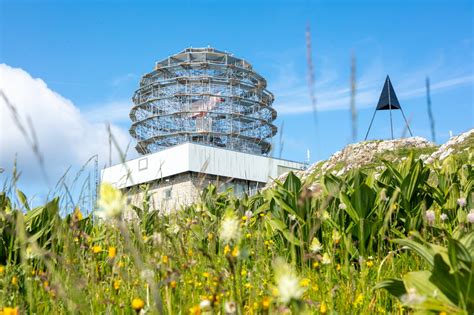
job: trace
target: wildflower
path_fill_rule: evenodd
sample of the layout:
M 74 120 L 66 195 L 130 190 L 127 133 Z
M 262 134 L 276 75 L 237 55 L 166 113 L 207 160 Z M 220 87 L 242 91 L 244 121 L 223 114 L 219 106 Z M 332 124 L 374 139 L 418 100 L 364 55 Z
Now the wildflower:
M 76 221 L 81 221 L 83 219 L 83 215 L 82 212 L 81 212 L 79 207 L 77 207 L 74 209 L 73 216 L 73 220 Z
M 169 260 L 169 257 L 166 255 L 164 255 L 163 254 L 162 259 L 163 264 L 167 264 Z
M 238 247 L 234 247 L 233 251 L 232 252 L 232 256 L 234 257 L 238 257 L 240 252 L 239 251 Z
M 275 274 L 275 280 L 277 284 L 278 293 L 280 301 L 285 304 L 289 303 L 293 299 L 297 300 L 301 298 L 305 290 L 300 286 L 298 277 L 295 272 L 282 258 L 278 258 L 275 262 L 274 266 Z
M 251 210 L 247 210 L 247 212 L 246 210 L 244 214 L 248 219 L 249 221 L 253 215 L 253 212 Z
M 457 199 L 457 204 L 461 207 L 465 207 L 467 203 L 466 200 L 466 198 L 461 198 Z
M 19 313 L 18 307 L 13 308 L 11 307 L 4 307 L 3 309 L 3 313 L 0 309 L 0 314 L 9 315 L 18 315 Z
M 337 230 L 333 230 L 332 236 L 332 240 L 333 240 L 335 244 L 338 244 L 340 240 L 341 236 L 339 232 Z
M 361 306 L 363 302 L 363 294 L 359 293 L 361 294 L 358 294 L 358 295 L 354 301 L 353 304 L 356 307 Z
M 212 233 L 208 233 L 208 239 L 209 241 L 213 240 L 214 236 L 214 234 Z
M 347 207 L 342 201 L 338 206 L 339 209 L 343 210 L 347 209 Z
M 116 257 L 116 253 L 117 253 L 116 247 L 112 247 L 112 246 L 108 248 L 108 257 L 112 259 Z
M 145 304 L 143 300 L 139 298 L 134 298 L 132 301 L 131 305 L 134 310 L 138 313 L 143 308 Z
M 211 310 L 211 302 L 209 300 L 205 299 L 206 300 L 202 300 L 199 305 L 200 309 L 200 310 L 207 311 Z
M 228 245 L 227 244 L 224 248 L 224 255 L 228 255 L 226 254 L 230 253 L 231 249 L 230 251 L 230 246 Z
M 220 239 L 226 244 L 231 243 L 229 242 L 237 240 L 240 236 L 240 231 L 239 222 L 235 215 L 236 214 L 231 211 L 227 212 L 221 226 L 220 233 Z
M 115 218 L 120 216 L 127 207 L 126 198 L 121 191 L 114 188 L 111 184 L 107 183 L 103 183 L 100 187 L 100 198 L 98 201 L 98 205 L 101 210 L 94 213 L 99 217 L 104 219 L 107 218 Z
M 469 223 L 473 223 L 474 225 L 474 209 L 471 209 L 468 215 L 467 216 L 467 220 Z
M 435 212 L 432 210 L 427 210 L 425 213 L 425 218 L 428 224 L 431 225 L 434 223 L 435 219 Z
M 322 214 L 322 218 L 321 216 L 322 221 L 325 221 L 329 219 L 330 217 L 329 213 L 325 210 L 324 210 Z
M 152 270 L 148 269 L 145 269 L 140 272 L 140 278 L 147 281 L 151 281 L 154 277 L 154 272 Z
M 242 269 L 241 274 L 241 276 L 245 277 L 247 275 L 247 271 L 244 269 Z
M 15 286 L 19 285 L 18 284 L 18 278 L 15 276 L 13 276 L 11 280 L 11 284 Z
M 232 314 L 236 314 L 237 308 L 236 303 L 232 301 L 228 301 L 230 302 L 226 302 L 224 306 L 225 313 L 229 315 Z
M 316 253 L 320 252 L 321 251 L 323 247 L 318 238 L 313 238 L 312 242 L 311 243 L 310 248 L 309 248 L 311 252 Z
M 327 307 L 325 302 L 323 301 L 320 306 L 320 313 L 322 314 L 326 314 L 327 312 Z
M 270 306 L 271 302 L 271 299 L 268 297 L 264 297 L 262 300 L 262 309 L 264 310 L 268 310 Z
M 92 250 L 94 254 L 97 254 L 101 252 L 102 251 L 102 247 L 98 245 L 96 245 L 92 247 Z
M 447 214 L 443 213 L 440 215 L 440 219 L 443 221 L 444 221 L 448 218 Z
M 244 222 L 248 220 L 248 217 L 244 215 L 244 217 L 243 215 L 241 219 L 243 220 L 241 221 L 245 221 Z
M 173 280 L 173 281 L 170 282 L 170 287 L 174 289 L 175 288 L 177 287 L 177 282 Z
M 2 274 L 5 270 L 5 266 L 1 265 L 0 266 L 0 274 Z
M 308 287 L 311 282 L 311 280 L 307 278 L 303 278 L 305 279 L 301 279 L 300 282 L 299 282 L 302 287 Z
M 323 263 L 321 264 L 327 265 L 331 263 L 331 259 L 328 253 L 324 253 L 321 261 Z
M 404 304 L 412 305 L 414 304 L 418 304 L 422 303 L 425 299 L 426 298 L 418 294 L 415 288 L 409 288 L 406 294 L 402 295 L 401 300 Z
M 119 290 L 121 282 L 121 280 L 117 279 L 118 280 L 114 280 L 113 284 L 113 288 L 116 290 Z
M 252 234 L 251 236 L 251 233 L 247 233 L 246 236 L 246 238 L 251 238 Z
M 291 221 L 296 221 L 296 215 L 288 215 L 288 217 L 290 220 Z
M 199 305 L 196 305 L 192 307 L 189 310 L 190 314 L 193 315 L 197 315 L 201 314 L 201 311 Z
M 314 261 L 312 265 L 314 267 L 312 268 L 317 268 L 319 266 L 319 262 L 318 261 Z
M 369 268 L 373 267 L 374 263 L 373 260 L 369 260 L 366 262 L 366 266 Z

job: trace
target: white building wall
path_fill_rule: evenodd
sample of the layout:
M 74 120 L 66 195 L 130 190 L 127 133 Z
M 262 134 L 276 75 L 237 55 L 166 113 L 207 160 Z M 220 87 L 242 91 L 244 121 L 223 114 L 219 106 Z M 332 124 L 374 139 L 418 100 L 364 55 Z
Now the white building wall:
M 111 183 L 118 188 L 125 188 L 187 172 L 202 173 L 263 183 L 267 182 L 272 178 L 276 178 L 284 171 L 291 169 L 302 169 L 303 164 L 295 162 L 223 149 L 190 143 L 186 143 L 168 149 L 101 170 L 101 181 Z

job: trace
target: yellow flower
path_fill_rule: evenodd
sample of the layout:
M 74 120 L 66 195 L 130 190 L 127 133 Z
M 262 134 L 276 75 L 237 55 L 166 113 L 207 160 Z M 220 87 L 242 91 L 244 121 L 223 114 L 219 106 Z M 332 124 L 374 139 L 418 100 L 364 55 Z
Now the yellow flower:
M 82 212 L 81 212 L 79 207 L 77 207 L 74 209 L 73 216 L 73 220 L 76 221 L 81 221 L 83 219 L 83 215 Z
M 5 307 L 4 309 L 3 307 L 3 311 L 2 313 L 0 309 L 0 314 L 7 315 L 18 315 L 19 313 L 18 307 L 13 308 L 11 307 Z
M 263 310 L 268 310 L 270 306 L 271 302 L 271 299 L 268 297 L 264 297 L 262 300 L 262 306 Z
M 93 246 L 92 249 L 93 253 L 94 253 L 96 254 L 101 252 L 102 251 L 102 247 L 97 245 Z
M 326 314 L 327 312 L 327 307 L 325 302 L 323 301 L 320 306 L 320 313 L 322 314 Z
M 45 287 L 43 288 L 48 288 L 49 286 L 49 282 L 48 281 L 44 281 L 43 286 Z
M 247 271 L 244 269 L 242 269 L 241 274 L 241 276 L 246 276 L 247 275 Z
M 360 295 L 359 293 L 353 303 L 353 305 L 357 307 L 358 306 L 362 305 L 363 301 L 363 294 L 360 293 Z
M 175 288 L 177 287 L 177 282 L 173 280 L 173 281 L 170 282 L 170 287 L 174 289 Z
M 112 259 L 116 257 L 116 253 L 117 253 L 116 247 L 111 247 L 113 246 L 109 247 L 108 252 L 108 257 Z
M 163 255 L 162 258 L 162 262 L 165 264 L 167 264 L 169 260 L 168 256 L 167 255 Z
M 189 310 L 190 314 L 193 315 L 199 315 L 201 314 L 201 310 L 199 305 L 196 305 L 192 307 Z
M 145 243 L 146 241 L 147 243 L 148 237 L 147 235 L 143 235 L 142 238 L 142 239 Z
M 242 216 L 242 221 L 247 221 L 248 220 L 247 216 L 243 215 L 245 216 Z
M 202 276 L 203 274 L 203 277 L 208 278 L 209 278 L 210 274 L 207 272 L 203 272 Z
M 306 287 L 309 286 L 310 282 L 311 284 L 311 280 L 307 278 L 302 279 L 300 280 L 300 284 L 302 287 Z
M 318 261 L 314 261 L 312 265 L 314 267 L 312 268 L 317 268 L 319 266 L 319 262 Z
M 15 286 L 18 285 L 18 278 L 15 276 L 13 276 L 11 280 L 11 284 Z
M 211 241 L 214 237 L 213 233 L 208 233 L 208 240 Z
M 228 245 L 227 244 L 224 248 L 224 255 L 227 255 L 230 251 L 230 246 Z
M 143 308 L 145 304 L 143 300 L 139 298 L 135 298 L 134 300 L 133 298 L 131 305 L 134 310 L 138 312 L 139 311 Z
M 121 280 L 117 279 L 118 280 L 114 280 L 113 285 L 114 289 L 117 290 L 120 288 Z
M 438 314 L 440 315 L 447 315 L 447 313 L 443 311 Z
M 5 266 L 1 265 L 0 266 L 0 274 L 2 274 L 5 270 Z
M 237 257 L 239 254 L 239 250 L 237 246 L 235 247 L 234 248 L 232 252 L 232 256 L 234 257 Z
M 339 264 L 336 265 L 336 270 L 339 271 L 341 270 L 341 265 Z
M 373 267 L 374 264 L 372 260 L 368 260 L 366 263 L 367 267 L 369 268 Z

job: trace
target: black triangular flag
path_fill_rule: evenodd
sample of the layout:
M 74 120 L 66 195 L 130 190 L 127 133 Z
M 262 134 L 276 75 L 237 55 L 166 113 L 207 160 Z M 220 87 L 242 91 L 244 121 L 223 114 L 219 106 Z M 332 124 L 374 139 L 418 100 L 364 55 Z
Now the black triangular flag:
M 377 106 L 376 110 L 384 110 L 397 109 L 401 109 L 401 107 L 398 100 L 390 80 L 388 74 L 380 96 Z

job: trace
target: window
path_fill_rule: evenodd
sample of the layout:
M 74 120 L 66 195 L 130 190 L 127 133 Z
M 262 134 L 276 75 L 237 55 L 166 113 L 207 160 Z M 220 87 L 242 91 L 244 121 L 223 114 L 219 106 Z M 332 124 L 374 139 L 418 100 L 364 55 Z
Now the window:
M 163 198 L 166 199 L 171 199 L 171 193 L 172 189 L 170 188 L 168 188 L 164 190 L 163 193 Z
M 138 167 L 140 171 L 143 170 L 147 169 L 148 167 L 148 159 L 146 158 L 142 158 L 144 159 L 140 159 L 138 163 L 139 163 Z

